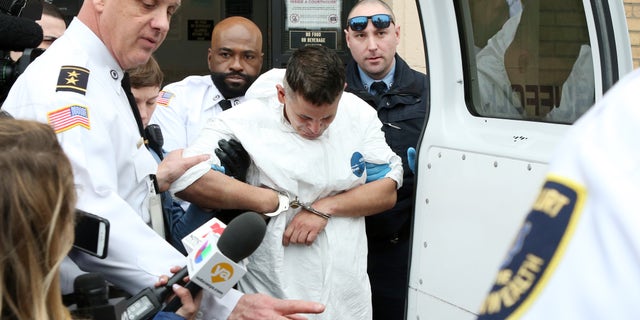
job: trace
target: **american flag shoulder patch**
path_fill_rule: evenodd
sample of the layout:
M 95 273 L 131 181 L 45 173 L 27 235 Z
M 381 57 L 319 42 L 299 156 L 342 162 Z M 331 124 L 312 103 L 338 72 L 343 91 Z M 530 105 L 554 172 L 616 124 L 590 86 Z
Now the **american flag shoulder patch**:
M 90 123 L 88 109 L 87 107 L 79 105 L 70 105 L 63 108 L 49 112 L 47 116 L 48 123 L 52 126 L 56 134 L 70 129 L 74 127 L 80 126 L 90 130 Z
M 59 74 L 58 81 L 56 87 L 56 91 L 67 91 L 79 93 L 85 96 L 88 82 L 89 75 L 89 71 L 88 69 L 76 66 L 62 66 Z
M 168 106 L 170 101 L 174 96 L 174 94 L 170 92 L 166 91 L 160 91 L 157 98 L 156 103 L 157 104 L 164 106 Z

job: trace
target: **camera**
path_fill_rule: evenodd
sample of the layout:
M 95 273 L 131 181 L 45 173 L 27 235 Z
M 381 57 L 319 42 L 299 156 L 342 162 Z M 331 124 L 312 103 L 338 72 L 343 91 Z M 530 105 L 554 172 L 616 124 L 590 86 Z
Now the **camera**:
M 44 50 L 35 48 L 42 42 L 42 28 L 35 21 L 40 19 L 42 14 L 42 0 L 0 0 L 0 103 L 4 101 L 9 90 L 18 77 L 34 59 L 36 59 Z M 10 51 L 23 51 L 22 57 L 17 61 L 13 61 L 10 56 Z
M 36 48 L 29 48 L 24 50 L 22 55 L 15 63 L 10 56 L 10 51 L 0 50 L 0 103 L 3 102 L 11 87 L 17 79 L 19 75 L 23 73 L 28 65 L 44 52 L 44 49 Z

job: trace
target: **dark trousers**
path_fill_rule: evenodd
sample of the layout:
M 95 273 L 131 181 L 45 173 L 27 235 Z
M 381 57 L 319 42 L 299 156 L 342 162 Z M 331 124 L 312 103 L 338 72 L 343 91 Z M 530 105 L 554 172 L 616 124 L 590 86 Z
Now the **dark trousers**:
M 378 240 L 374 239 L 369 239 L 368 268 L 368 273 L 372 289 L 373 320 L 405 320 L 405 307 L 408 288 L 408 266 L 410 243 L 409 237 L 403 237 L 396 243 L 389 242 L 389 239 L 382 239 Z

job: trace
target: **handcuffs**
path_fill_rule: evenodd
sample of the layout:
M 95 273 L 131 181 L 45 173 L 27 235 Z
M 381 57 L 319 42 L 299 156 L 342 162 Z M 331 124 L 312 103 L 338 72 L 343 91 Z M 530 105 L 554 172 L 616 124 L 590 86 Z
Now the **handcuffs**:
M 286 211 L 290 208 L 296 209 L 300 207 L 301 208 L 312 213 L 321 217 L 328 220 L 331 216 L 331 215 L 321 212 L 315 209 L 309 204 L 304 203 L 298 200 L 296 196 L 292 201 L 289 196 L 289 195 L 283 192 L 278 191 L 278 196 L 279 204 L 277 209 L 273 212 L 269 213 L 265 213 L 266 216 L 271 217 L 277 216 L 281 213 Z

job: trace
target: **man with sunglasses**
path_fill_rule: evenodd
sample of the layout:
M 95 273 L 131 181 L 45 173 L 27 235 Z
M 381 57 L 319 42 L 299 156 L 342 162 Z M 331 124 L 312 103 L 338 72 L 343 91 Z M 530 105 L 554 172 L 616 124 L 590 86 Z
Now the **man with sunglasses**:
M 368 272 L 372 288 L 373 318 L 386 320 L 403 319 L 407 291 L 410 236 L 414 198 L 413 199 L 414 176 L 408 165 L 407 150 L 416 146 L 428 113 L 427 101 L 428 85 L 426 75 L 411 69 L 396 52 L 400 37 L 400 29 L 389 6 L 381 0 L 361 0 L 354 6 L 348 16 L 345 38 L 353 59 L 347 65 L 347 91 L 356 94 L 377 110 L 377 114 L 383 125 L 386 140 L 396 154 L 402 157 L 404 169 L 404 184 L 397 192 L 397 203 L 393 208 L 380 214 L 366 217 L 368 244 Z

